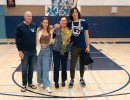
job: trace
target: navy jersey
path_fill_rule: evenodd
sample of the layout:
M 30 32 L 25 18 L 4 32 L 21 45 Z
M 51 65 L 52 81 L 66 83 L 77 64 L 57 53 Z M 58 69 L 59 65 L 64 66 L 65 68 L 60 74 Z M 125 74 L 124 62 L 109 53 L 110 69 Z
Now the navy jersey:
M 71 40 L 73 44 L 71 45 L 78 47 L 86 47 L 85 35 L 84 31 L 85 33 L 85 30 L 88 30 L 88 25 L 86 21 L 87 20 L 81 19 L 80 18 L 79 22 L 71 22 L 73 21 L 68 22 L 68 25 L 67 26 L 73 30 L 71 31 L 73 31 Z

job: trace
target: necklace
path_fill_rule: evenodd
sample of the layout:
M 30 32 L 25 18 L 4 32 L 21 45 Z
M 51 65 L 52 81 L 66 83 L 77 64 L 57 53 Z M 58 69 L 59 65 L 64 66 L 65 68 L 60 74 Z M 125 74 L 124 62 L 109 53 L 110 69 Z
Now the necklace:
M 78 26 L 74 26 L 74 22 L 72 20 L 72 32 L 75 37 L 79 36 L 80 35 L 81 27 L 81 20 L 78 21 Z

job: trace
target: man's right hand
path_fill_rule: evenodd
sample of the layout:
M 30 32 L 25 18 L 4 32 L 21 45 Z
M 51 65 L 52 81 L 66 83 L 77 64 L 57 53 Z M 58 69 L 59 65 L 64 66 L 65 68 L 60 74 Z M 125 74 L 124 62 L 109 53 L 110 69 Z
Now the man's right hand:
M 19 51 L 19 57 L 22 59 L 24 59 L 24 55 L 22 51 Z
M 56 29 L 60 28 L 60 23 L 59 25 L 58 23 L 54 25 L 55 30 Z

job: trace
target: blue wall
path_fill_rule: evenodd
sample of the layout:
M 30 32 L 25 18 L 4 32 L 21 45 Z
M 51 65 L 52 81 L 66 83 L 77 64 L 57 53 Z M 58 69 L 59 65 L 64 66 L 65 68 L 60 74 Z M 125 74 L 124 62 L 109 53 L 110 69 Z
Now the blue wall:
M 4 6 L 0 5 L 0 38 L 6 38 L 6 34 L 5 23 L 5 19 Z
M 101 16 L 103 17 L 87 17 L 89 25 L 90 35 L 92 37 L 109 37 L 114 38 L 118 37 L 116 38 L 126 37 L 130 37 L 130 17 L 105 17 Z
M 104 16 L 96 17 L 87 16 L 87 17 L 84 16 L 83 18 L 87 20 L 89 27 L 89 31 L 90 37 L 99 38 L 115 38 L 128 37 L 126 38 L 130 37 L 130 17 L 108 17 Z M 24 16 L 7 16 L 5 17 L 6 21 L 6 32 L 7 38 L 13 38 L 15 35 L 15 30 L 16 26 L 24 20 L 23 17 Z M 54 25 L 56 23 L 59 21 L 59 17 L 55 16 L 49 16 L 50 24 Z M 39 25 L 40 23 L 40 19 L 41 21 L 42 16 L 34 16 L 33 19 L 33 21 L 37 23 Z

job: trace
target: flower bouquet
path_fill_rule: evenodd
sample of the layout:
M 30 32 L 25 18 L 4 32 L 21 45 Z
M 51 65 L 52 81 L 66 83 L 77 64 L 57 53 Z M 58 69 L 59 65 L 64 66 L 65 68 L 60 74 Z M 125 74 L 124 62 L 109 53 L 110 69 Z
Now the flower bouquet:
M 64 55 L 66 46 L 65 42 L 66 44 L 67 40 L 68 42 L 71 36 L 72 32 L 72 31 L 67 28 L 66 28 L 62 30 L 61 33 L 62 41 L 63 41 L 60 53 L 62 55 Z

